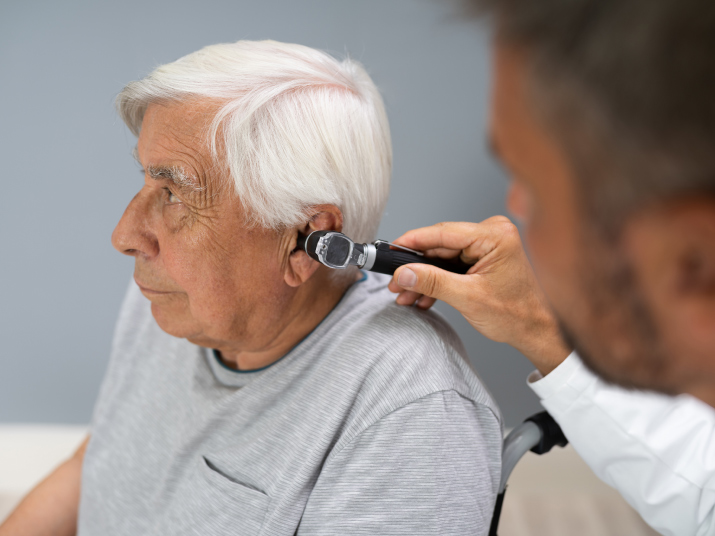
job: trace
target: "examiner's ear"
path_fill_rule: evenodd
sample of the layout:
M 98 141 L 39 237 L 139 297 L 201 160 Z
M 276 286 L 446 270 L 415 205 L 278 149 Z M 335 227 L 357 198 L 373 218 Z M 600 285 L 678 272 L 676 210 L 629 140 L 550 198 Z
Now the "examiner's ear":
M 289 286 L 297 287 L 309 280 L 321 265 L 316 261 L 308 256 L 304 251 L 296 249 L 299 234 L 308 236 L 312 231 L 329 230 L 341 232 L 343 227 L 343 216 L 339 208 L 333 205 L 318 205 L 311 210 L 312 217 L 303 228 L 290 230 L 288 237 L 288 247 L 289 255 L 284 274 L 284 279 Z

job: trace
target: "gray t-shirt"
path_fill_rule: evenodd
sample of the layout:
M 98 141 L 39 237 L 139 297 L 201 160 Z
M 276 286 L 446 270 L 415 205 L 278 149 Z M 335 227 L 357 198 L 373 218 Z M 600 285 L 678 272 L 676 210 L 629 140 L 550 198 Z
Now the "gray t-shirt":
M 330 535 L 375 534 L 432 535 L 487 534 L 500 475 L 501 425 L 497 407 L 465 360 L 465 350 L 454 332 L 436 314 L 394 305 L 394 296 L 386 290 L 387 277 L 371 274 L 352 286 L 334 309 L 312 333 L 276 363 L 260 371 L 241 372 L 226 368 L 212 351 L 163 333 L 152 317 L 149 303 L 132 283 L 122 307 L 114 339 L 110 363 L 95 410 L 90 441 L 84 460 L 78 532 L 79 536 L 142 535 Z

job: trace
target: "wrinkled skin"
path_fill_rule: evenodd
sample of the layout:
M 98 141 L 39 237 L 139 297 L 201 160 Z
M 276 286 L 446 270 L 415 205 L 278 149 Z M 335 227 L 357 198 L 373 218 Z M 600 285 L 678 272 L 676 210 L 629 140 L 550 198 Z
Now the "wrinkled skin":
M 139 160 L 144 170 L 144 185 L 130 203 L 113 233 L 112 242 L 117 250 L 135 258 L 134 280 L 151 303 L 152 313 L 161 329 L 174 336 L 184 338 L 198 345 L 218 349 L 229 364 L 246 370 L 265 366 L 283 355 L 317 325 L 339 299 L 347 285 L 328 277 L 327 270 L 302 252 L 294 252 L 299 229 L 276 231 L 247 225 L 245 209 L 227 185 L 227 172 L 216 165 L 205 140 L 206 127 L 216 110 L 213 103 L 191 102 L 165 105 L 151 104 L 147 109 L 137 147 Z M 340 229 L 343 217 L 335 206 L 316 207 L 313 219 L 303 231 L 318 228 Z M 163 170 L 178 169 L 186 176 L 182 185 L 171 180 Z

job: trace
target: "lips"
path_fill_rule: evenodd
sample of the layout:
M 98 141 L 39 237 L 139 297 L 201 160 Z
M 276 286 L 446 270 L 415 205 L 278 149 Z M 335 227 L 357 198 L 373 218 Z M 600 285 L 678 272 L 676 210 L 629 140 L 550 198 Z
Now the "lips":
M 157 290 L 150 287 L 142 283 L 135 277 L 135 279 L 134 277 L 135 282 L 142 292 L 159 295 L 160 294 L 170 294 L 175 292 L 173 291 L 167 291 Z

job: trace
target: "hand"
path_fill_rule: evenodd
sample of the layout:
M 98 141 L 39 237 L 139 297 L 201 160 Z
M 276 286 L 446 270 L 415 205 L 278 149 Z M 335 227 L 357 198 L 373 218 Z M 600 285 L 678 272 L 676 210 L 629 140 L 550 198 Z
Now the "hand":
M 411 264 L 398 268 L 388 288 L 398 294 L 397 303 L 427 309 L 439 299 L 457 309 L 476 330 L 492 340 L 509 344 L 521 352 L 546 376 L 572 352 L 563 341 L 556 320 L 538 283 L 524 251 L 517 229 L 506 217 L 496 216 L 479 223 L 449 222 L 410 231 L 395 241 L 395 244 L 422 251 L 428 256 L 446 258 L 460 257 L 463 262 L 473 265 L 465 275 L 453 274 L 425 264 Z

